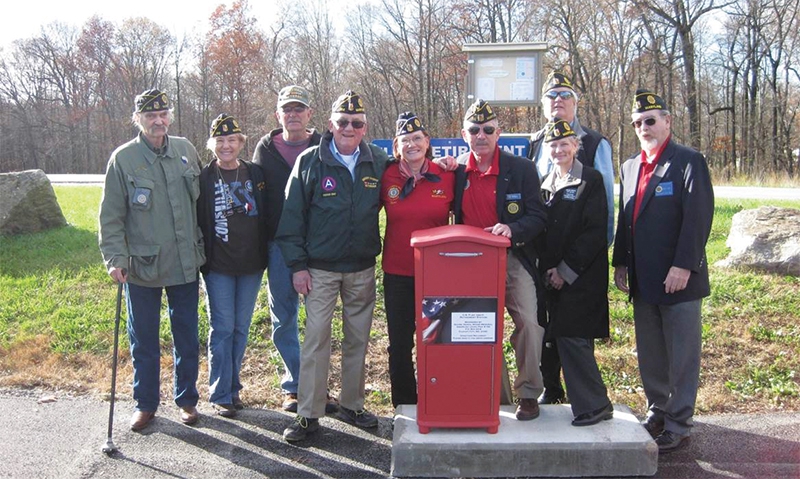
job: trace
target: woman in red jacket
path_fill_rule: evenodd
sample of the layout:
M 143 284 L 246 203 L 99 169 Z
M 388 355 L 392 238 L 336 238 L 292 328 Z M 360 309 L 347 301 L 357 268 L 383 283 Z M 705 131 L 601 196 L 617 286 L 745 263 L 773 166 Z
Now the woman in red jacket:
M 430 144 L 430 137 L 420 119 L 413 112 L 404 112 L 399 115 L 396 125 L 396 135 L 393 141 L 393 151 L 394 161 L 388 166 L 381 179 L 381 203 L 386 212 L 386 227 L 382 259 L 385 308 L 387 317 L 389 338 L 389 368 L 393 406 L 417 403 L 417 386 L 412 353 L 414 345 L 415 319 L 414 256 L 410 243 L 412 232 L 448 224 L 454 195 L 454 174 L 445 170 L 432 161 L 433 156 Z

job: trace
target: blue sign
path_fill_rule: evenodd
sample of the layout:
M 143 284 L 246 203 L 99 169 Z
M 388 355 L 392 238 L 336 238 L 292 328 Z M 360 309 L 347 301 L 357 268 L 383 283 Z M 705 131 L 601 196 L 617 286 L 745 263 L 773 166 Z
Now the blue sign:
M 430 138 L 431 145 L 434 157 L 451 156 L 456 157 L 469 151 L 469 147 L 462 138 Z M 526 157 L 529 149 L 529 141 L 528 137 L 514 136 L 500 136 L 498 143 L 501 148 L 515 155 Z M 378 139 L 372 141 L 373 144 L 385 150 L 388 155 L 392 155 L 392 139 Z

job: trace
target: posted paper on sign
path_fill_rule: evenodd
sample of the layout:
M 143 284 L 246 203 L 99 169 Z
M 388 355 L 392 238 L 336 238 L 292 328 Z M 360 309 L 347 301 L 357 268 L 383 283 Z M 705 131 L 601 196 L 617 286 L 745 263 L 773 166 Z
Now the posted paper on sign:
M 452 325 L 451 334 L 451 341 L 455 343 L 464 342 L 471 343 L 494 342 L 496 337 L 496 324 L 495 320 L 496 316 L 496 312 L 453 312 L 451 318 Z

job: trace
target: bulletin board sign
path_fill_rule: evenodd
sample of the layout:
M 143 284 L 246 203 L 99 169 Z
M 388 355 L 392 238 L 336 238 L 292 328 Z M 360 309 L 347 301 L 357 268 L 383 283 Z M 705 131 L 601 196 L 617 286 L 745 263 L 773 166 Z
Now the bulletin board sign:
M 468 53 L 468 71 L 466 105 L 469 105 L 479 98 L 486 100 L 494 106 L 534 106 L 539 103 L 542 80 L 542 60 L 547 47 L 547 43 L 489 43 L 485 44 L 465 44 L 462 50 Z

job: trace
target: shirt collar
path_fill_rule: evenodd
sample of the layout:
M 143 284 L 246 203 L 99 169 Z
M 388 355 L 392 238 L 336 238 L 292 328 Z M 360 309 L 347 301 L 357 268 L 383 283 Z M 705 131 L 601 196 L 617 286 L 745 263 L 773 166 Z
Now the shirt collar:
M 642 149 L 640 162 L 644 165 L 645 164 L 657 164 L 660 159 L 662 153 L 668 144 L 671 140 L 671 133 L 667 138 L 665 142 L 661 145 L 659 149 L 656 153 L 654 157 L 652 162 L 647 162 L 647 153 Z
M 467 162 L 466 171 L 469 172 L 475 171 L 483 176 L 488 175 L 492 175 L 496 176 L 499 175 L 499 146 L 496 146 L 492 161 L 492 163 L 487 171 L 482 174 L 478 168 L 477 161 L 474 155 L 471 151 Z

